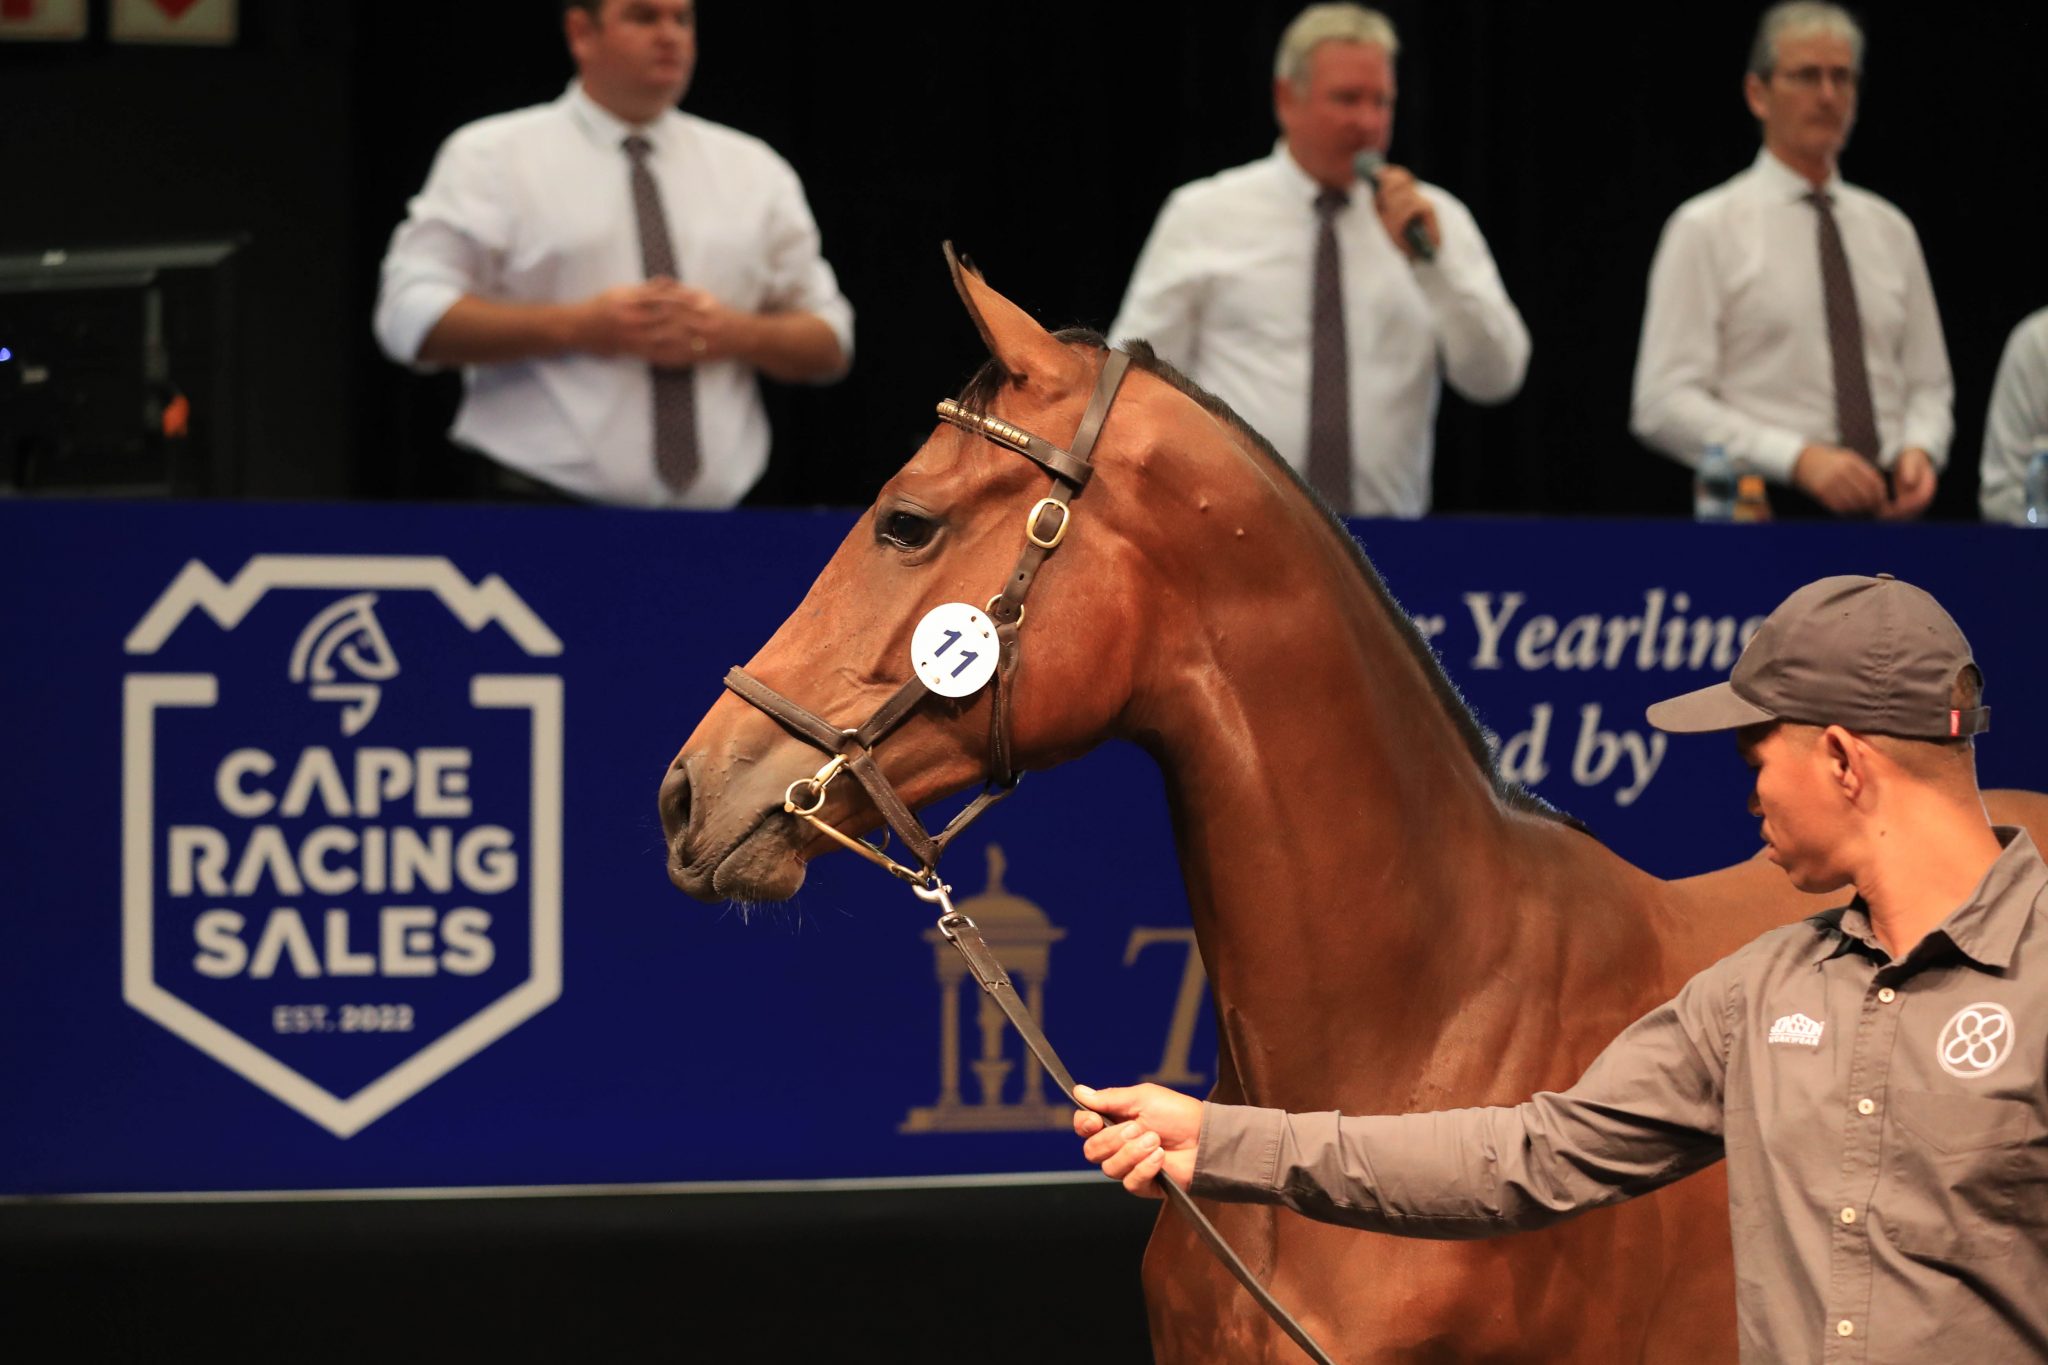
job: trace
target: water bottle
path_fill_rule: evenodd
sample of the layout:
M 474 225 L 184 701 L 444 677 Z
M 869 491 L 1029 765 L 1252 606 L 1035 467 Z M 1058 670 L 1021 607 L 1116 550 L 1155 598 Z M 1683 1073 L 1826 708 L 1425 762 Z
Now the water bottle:
M 2024 524 L 2034 527 L 2048 527 L 2048 442 L 2037 444 L 2028 465 L 2024 484 L 2025 496 Z
M 1704 522 L 1728 522 L 1734 519 L 1737 499 L 1738 479 L 1735 465 L 1721 444 L 1712 444 L 1705 448 L 1696 472 L 1694 512 L 1696 520 Z

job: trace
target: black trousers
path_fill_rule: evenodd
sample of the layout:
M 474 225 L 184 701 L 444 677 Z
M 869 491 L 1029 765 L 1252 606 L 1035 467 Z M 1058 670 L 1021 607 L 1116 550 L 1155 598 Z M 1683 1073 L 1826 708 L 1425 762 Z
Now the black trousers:
M 421 493 L 430 500 L 506 503 L 536 505 L 585 505 L 587 501 L 552 485 L 505 466 L 474 448 L 451 443 L 448 448 L 449 459 L 433 462 L 441 466 L 425 481 Z

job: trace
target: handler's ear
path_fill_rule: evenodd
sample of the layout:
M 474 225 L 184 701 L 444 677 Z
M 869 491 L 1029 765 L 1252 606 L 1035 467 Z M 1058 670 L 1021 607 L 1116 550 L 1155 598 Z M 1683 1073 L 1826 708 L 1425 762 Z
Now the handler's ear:
M 978 270 L 961 260 L 949 240 L 942 247 L 954 285 L 989 350 L 1016 387 L 1041 389 L 1047 397 L 1055 397 L 1078 383 L 1084 377 L 1084 365 L 1069 350 L 1023 310 L 985 283 Z
M 1863 794 L 1869 780 L 1870 747 L 1858 736 L 1840 725 L 1830 725 L 1823 730 L 1816 740 L 1819 755 L 1826 764 L 1829 778 L 1836 790 L 1853 803 Z

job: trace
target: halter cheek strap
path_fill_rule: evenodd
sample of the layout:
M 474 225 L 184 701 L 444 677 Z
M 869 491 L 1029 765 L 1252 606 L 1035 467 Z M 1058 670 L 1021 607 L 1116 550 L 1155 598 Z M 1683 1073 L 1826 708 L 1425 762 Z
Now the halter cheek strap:
M 1022 775 L 1016 768 L 1009 715 L 1021 650 L 1018 634 L 1025 618 L 1026 600 L 1041 568 L 1066 537 L 1072 507 L 1094 473 L 1090 456 L 1131 361 L 1127 353 L 1112 350 L 1106 357 L 1069 451 L 993 416 L 970 411 L 949 398 L 937 404 L 940 418 L 1032 459 L 1052 476 L 1048 492 L 1026 513 L 1024 547 L 1013 571 L 985 608 L 996 628 L 998 661 L 992 684 L 988 770 L 983 791 L 937 835 L 929 834 L 880 770 L 872 750 L 929 695 L 927 687 L 914 673 L 862 726 L 839 728 L 735 666 L 726 674 L 725 686 L 834 758 L 812 778 L 791 785 L 784 810 L 909 882 L 929 881 L 952 838 L 1015 788 Z M 920 865 L 914 870 L 890 860 L 863 841 L 852 839 L 818 818 L 828 783 L 842 770 L 858 780 L 885 823 Z

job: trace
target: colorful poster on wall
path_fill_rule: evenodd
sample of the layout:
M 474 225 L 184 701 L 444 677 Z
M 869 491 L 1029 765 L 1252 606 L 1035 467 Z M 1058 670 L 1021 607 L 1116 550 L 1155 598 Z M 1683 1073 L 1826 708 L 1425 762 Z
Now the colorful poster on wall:
M 182 43 L 231 46 L 237 35 L 237 0 L 112 0 L 110 37 L 115 41 L 129 43 Z
M 73 41 L 83 39 L 87 35 L 88 21 L 85 0 L 0 0 L 0 40 Z

